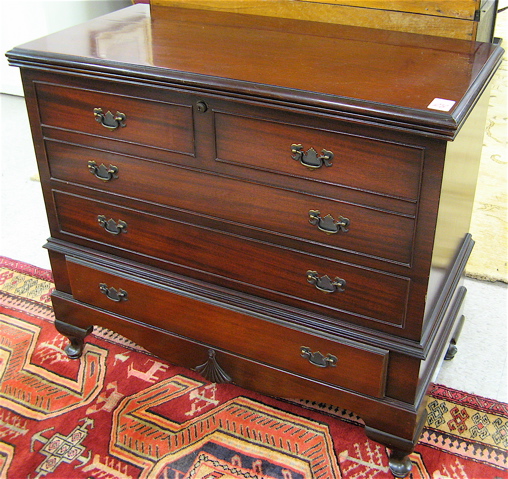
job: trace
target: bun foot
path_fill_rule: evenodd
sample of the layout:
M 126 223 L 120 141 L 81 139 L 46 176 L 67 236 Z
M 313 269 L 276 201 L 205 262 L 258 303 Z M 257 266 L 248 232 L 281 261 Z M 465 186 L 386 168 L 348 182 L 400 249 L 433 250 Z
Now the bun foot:
M 455 331 L 450 341 L 448 349 L 444 358 L 444 360 L 452 360 L 455 356 L 458 350 L 456 345 L 462 329 L 465 319 L 464 315 L 462 315 L 459 320 Z
M 70 340 L 70 344 L 66 346 L 64 350 L 67 355 L 70 359 L 79 359 L 82 355 L 84 347 L 84 338 L 93 331 L 93 326 L 91 326 L 87 329 L 82 329 L 77 327 L 55 319 L 55 326 L 58 332 L 65 336 Z
M 392 450 L 389 460 L 389 464 L 390 470 L 393 475 L 398 478 L 405 478 L 410 472 L 412 468 L 412 463 L 409 458 L 409 454 L 405 452 L 396 450 Z
M 444 360 L 452 360 L 455 356 L 458 350 L 457 345 L 456 347 L 455 343 L 451 342 L 445 355 Z
M 84 342 L 82 339 L 76 338 L 69 338 L 71 343 L 67 345 L 64 349 L 64 351 L 70 359 L 79 359 L 82 355 L 84 348 Z

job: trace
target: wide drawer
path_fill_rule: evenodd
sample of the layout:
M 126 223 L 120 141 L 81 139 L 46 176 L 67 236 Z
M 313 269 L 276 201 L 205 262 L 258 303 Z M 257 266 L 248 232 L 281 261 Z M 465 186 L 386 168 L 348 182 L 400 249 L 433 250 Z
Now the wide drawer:
M 204 173 L 98 150 L 47 140 L 46 144 L 52 177 L 57 179 L 161 204 L 189 212 L 235 223 L 245 228 L 253 228 L 274 234 L 272 241 L 281 243 L 287 237 L 340 250 L 353 252 L 407 265 L 411 263 L 415 220 L 411 217 L 341 201 Z
M 152 286 L 130 278 L 97 269 L 91 265 L 77 263 L 71 260 L 67 262 L 73 297 L 82 302 L 146 323 L 199 342 L 289 371 L 377 397 L 384 396 L 388 351 L 345 341 L 337 342 L 237 312 L 184 295 L 178 294 L 163 285 Z
M 109 251 L 115 246 L 120 256 L 128 252 L 141 254 L 156 261 L 161 260 L 166 262 L 166 267 L 190 276 L 291 305 L 333 316 L 339 319 L 347 319 L 376 327 L 376 323 L 394 325 L 400 328 L 404 326 L 410 282 L 408 278 L 387 273 L 242 237 L 192 225 L 102 201 L 98 201 L 58 191 L 53 191 L 60 227 L 59 237 L 73 241 L 79 237 L 96 248 Z
M 194 134 L 192 106 L 159 101 L 142 98 L 134 98 L 116 94 L 36 82 L 36 88 L 41 125 L 69 130 L 129 143 L 158 148 L 174 152 L 190 155 L 194 155 Z
M 301 177 L 308 180 L 331 184 L 408 200 L 417 200 L 419 193 L 419 187 L 423 166 L 424 150 L 421 146 L 398 143 L 381 138 L 330 130 L 325 130 L 223 113 L 215 113 L 215 119 L 217 160 L 240 166 L 268 171 L 290 177 Z M 331 157 L 330 152 L 334 157 L 328 160 L 323 157 Z

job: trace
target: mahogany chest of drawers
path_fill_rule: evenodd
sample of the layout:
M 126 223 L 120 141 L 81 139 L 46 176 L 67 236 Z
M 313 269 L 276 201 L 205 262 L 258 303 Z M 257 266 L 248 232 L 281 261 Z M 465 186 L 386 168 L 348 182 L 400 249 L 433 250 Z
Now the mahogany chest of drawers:
M 401 478 L 410 471 L 408 458 L 423 426 L 425 393 L 459 325 L 465 290 L 460 282 L 473 242 L 468 231 L 482 139 L 487 85 L 500 61 L 502 49 L 495 45 L 292 20 L 137 5 L 9 51 L 9 61 L 21 69 L 51 233 L 48 245 L 56 287 L 53 299 L 57 329 L 72 340 L 66 352 L 77 359 L 93 324 L 110 328 L 174 363 L 195 369 L 212 382 L 232 382 L 267 394 L 332 403 L 354 411 L 364 419 L 368 436 L 392 448 L 391 471 Z

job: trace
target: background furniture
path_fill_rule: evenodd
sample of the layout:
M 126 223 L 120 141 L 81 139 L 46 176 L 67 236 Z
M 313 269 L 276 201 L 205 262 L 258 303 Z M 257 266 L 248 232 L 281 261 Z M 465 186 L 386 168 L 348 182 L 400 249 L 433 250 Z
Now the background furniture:
M 424 1 L 402 0 L 387 1 L 383 0 L 329 0 L 325 2 L 318 0 L 152 0 L 152 4 L 190 8 L 200 8 L 223 11 L 316 21 L 423 34 L 478 41 L 492 41 L 498 0 L 428 0 Z

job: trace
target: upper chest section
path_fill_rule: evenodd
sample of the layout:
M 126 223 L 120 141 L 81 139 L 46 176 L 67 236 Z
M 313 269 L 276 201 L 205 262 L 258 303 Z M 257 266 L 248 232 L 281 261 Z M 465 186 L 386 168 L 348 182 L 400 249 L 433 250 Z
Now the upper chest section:
M 391 128 L 410 129 L 444 137 L 453 137 L 470 110 L 499 61 L 502 51 L 499 47 L 487 44 L 321 23 L 186 9 L 137 5 L 19 47 L 7 54 L 13 64 L 87 73 L 91 71 L 104 77 L 142 80 L 178 87 L 188 91 L 234 97 L 280 108 L 302 109 L 317 114 L 325 113 L 371 122 Z

